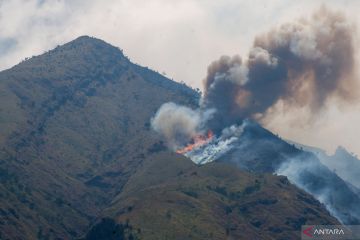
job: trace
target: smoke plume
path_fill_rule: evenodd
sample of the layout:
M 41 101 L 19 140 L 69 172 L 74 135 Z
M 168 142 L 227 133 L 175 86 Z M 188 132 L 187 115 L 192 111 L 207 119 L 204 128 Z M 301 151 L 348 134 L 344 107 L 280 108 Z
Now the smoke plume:
M 162 134 L 169 146 L 175 149 L 187 143 L 197 135 L 203 133 L 204 126 L 204 121 L 210 116 L 212 111 L 207 111 L 201 112 L 197 110 L 193 110 L 187 107 L 178 105 L 174 103 L 170 102 L 162 105 L 155 115 L 151 121 L 152 128 L 156 131 Z
M 300 19 L 292 23 L 285 24 L 255 38 L 253 46 L 245 60 L 238 56 L 231 57 L 224 56 L 210 64 L 207 75 L 204 81 L 204 93 L 201 100 L 199 109 L 193 110 L 174 105 L 181 113 L 181 118 L 164 116 L 166 108 L 161 108 L 154 119 L 162 120 L 158 117 L 161 116 L 167 120 L 159 124 L 155 124 L 155 129 L 169 138 L 176 136 L 182 131 L 189 136 L 198 130 L 210 129 L 219 135 L 224 128 L 234 125 L 241 125 L 244 119 L 264 120 L 268 111 L 278 102 L 282 102 L 283 106 L 292 108 L 305 107 L 309 109 L 310 114 L 314 116 L 327 106 L 331 98 L 341 102 L 348 102 L 355 99 L 357 92 L 357 83 L 354 76 L 355 55 L 354 38 L 354 28 L 341 13 L 331 11 L 326 8 L 322 7 L 308 19 Z M 156 125 L 164 125 L 166 129 L 159 129 Z M 206 119 L 198 119 L 203 115 L 207 115 Z M 212 114 L 201 114 L 209 110 Z M 190 121 L 186 125 L 185 121 Z
M 173 146 L 180 142 L 189 142 L 192 137 L 195 136 L 197 131 L 199 130 L 198 127 L 201 120 L 200 116 L 198 112 L 186 107 L 178 105 L 174 103 L 166 103 L 162 105 L 152 120 L 152 126 L 155 131 L 161 132 L 169 144 Z
M 246 118 L 262 119 L 267 111 L 280 100 L 288 107 L 308 107 L 311 113 L 315 114 L 325 107 L 329 99 L 334 97 L 341 101 L 352 101 L 355 97 L 357 88 L 354 73 L 355 50 L 354 45 L 354 28 L 346 20 L 345 16 L 340 13 L 332 12 L 323 7 L 309 19 L 301 19 L 293 23 L 285 24 L 265 34 L 256 37 L 252 48 L 249 53 L 247 61 L 243 62 L 239 56 L 233 57 L 223 57 L 209 65 L 208 74 L 204 82 L 205 90 L 201 108 L 213 108 L 217 110 L 209 124 L 215 131 L 229 125 L 239 122 Z

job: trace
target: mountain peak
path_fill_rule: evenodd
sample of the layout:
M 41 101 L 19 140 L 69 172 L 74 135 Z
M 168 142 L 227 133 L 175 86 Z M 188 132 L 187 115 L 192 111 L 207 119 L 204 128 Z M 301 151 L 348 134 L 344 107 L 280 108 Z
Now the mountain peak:
M 86 35 L 82 35 L 71 41 L 68 43 L 79 43 L 77 44 L 82 43 L 102 43 L 108 45 L 109 45 L 109 44 L 102 40 L 91 36 Z
M 338 146 L 334 154 L 333 155 L 334 157 L 347 158 L 353 158 L 357 160 L 357 156 L 353 153 L 349 152 L 346 148 L 342 146 Z
M 93 37 L 85 35 L 77 38 L 61 46 L 57 47 L 63 50 L 66 49 L 86 48 L 93 51 L 100 50 L 108 49 L 110 50 L 114 50 L 121 53 L 122 57 L 123 56 L 122 51 L 118 48 L 100 39 Z
M 81 36 L 63 45 L 56 47 L 55 49 L 48 52 L 50 54 L 56 54 L 56 53 L 60 55 L 66 53 L 70 54 L 71 56 L 77 58 L 77 57 L 84 58 L 88 60 L 91 58 L 96 58 L 97 60 L 104 61 L 117 62 L 126 59 L 121 49 L 110 44 L 102 40 L 93 37 L 87 36 Z
M 17 70 L 27 68 L 36 69 L 40 69 L 42 70 L 50 68 L 56 68 L 56 66 L 61 66 L 72 69 L 77 66 L 86 66 L 87 68 L 95 66 L 101 66 L 106 67 L 115 65 L 119 63 L 127 63 L 129 62 L 128 58 L 124 56 L 122 50 L 102 40 L 88 36 L 81 36 L 63 45 L 59 45 L 54 49 L 46 52 L 43 54 L 24 60 L 13 68 Z

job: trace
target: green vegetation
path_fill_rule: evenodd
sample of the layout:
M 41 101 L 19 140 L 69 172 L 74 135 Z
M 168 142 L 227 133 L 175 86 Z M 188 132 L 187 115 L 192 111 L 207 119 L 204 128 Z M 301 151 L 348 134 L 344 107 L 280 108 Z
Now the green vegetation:
M 294 187 L 282 178 L 265 175 L 254 175 L 236 170 L 220 163 L 199 167 L 183 157 L 168 151 L 164 143 L 150 128 L 150 119 L 162 103 L 172 101 L 190 106 L 196 106 L 199 95 L 184 85 L 173 82 L 150 70 L 133 64 L 118 49 L 99 40 L 87 37 L 82 37 L 39 56 L 29 59 L 10 69 L 0 72 L 0 239 L 70 239 L 98 237 L 107 239 L 107 228 L 126 239 L 204 239 L 224 239 L 229 236 L 239 239 L 244 236 L 260 237 L 271 236 L 292 237 L 302 223 L 337 223 L 318 202 L 310 196 Z
M 104 215 L 116 219 L 119 223 L 129 221 L 133 228 L 140 230 L 134 235 L 141 239 L 272 239 L 298 239 L 301 225 L 308 224 L 333 224 L 337 222 L 334 218 L 328 215 L 323 206 L 309 195 L 290 184 L 286 178 L 268 174 L 262 175 L 256 175 L 238 170 L 229 165 L 220 163 L 212 163 L 202 166 L 197 166 L 187 159 L 170 153 L 163 152 L 151 156 L 151 161 L 147 162 L 132 175 L 122 191 L 105 211 Z M 302 199 L 308 199 L 313 201 L 306 201 Z

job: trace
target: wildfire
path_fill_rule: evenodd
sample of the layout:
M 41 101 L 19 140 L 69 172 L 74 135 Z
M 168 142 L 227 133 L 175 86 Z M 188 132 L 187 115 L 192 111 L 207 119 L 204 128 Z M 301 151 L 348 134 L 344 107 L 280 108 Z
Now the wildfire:
M 208 143 L 209 142 L 210 142 L 214 135 L 212 131 L 210 129 L 207 134 L 208 135 L 198 135 L 193 138 L 192 143 L 189 144 L 183 148 L 176 151 L 177 152 L 175 153 L 184 154 L 194 149 L 195 148 L 199 147 Z

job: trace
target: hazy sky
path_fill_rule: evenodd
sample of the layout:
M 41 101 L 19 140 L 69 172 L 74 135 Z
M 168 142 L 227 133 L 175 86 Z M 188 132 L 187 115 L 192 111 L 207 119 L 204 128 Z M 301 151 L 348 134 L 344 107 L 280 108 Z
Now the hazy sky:
M 125 54 L 134 62 L 165 73 L 177 81 L 183 81 L 194 87 L 200 87 L 209 63 L 223 55 L 247 54 L 255 36 L 281 24 L 303 16 L 308 16 L 321 5 L 324 1 L 310 0 L 295 1 L 289 0 L 175 0 L 49 0 L 0 0 L 0 70 L 5 69 L 32 55 L 38 55 L 56 46 L 67 42 L 81 35 L 88 35 L 100 38 L 123 49 Z M 360 154 L 360 142 L 358 138 L 360 134 L 360 104 L 352 106 L 340 107 L 335 106 L 324 113 L 322 118 L 309 125 L 294 124 L 294 116 L 299 116 L 296 112 L 278 116 L 267 126 L 285 138 L 289 138 L 303 143 L 322 147 L 332 152 L 337 145 L 343 145 L 349 150 Z M 360 0 L 326 0 L 326 4 L 329 8 L 345 12 L 354 24 L 359 22 Z

